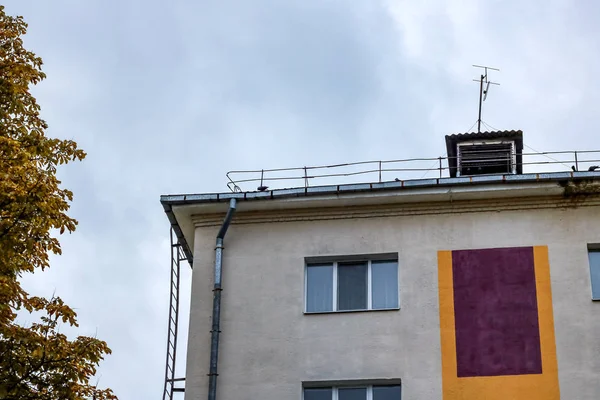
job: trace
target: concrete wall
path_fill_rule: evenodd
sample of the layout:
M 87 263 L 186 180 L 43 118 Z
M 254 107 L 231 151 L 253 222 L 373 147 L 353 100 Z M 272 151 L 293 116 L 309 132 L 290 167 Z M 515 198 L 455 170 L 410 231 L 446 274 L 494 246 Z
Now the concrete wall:
M 304 211 L 301 220 L 265 217 L 262 223 L 244 223 L 243 205 L 225 240 L 221 339 L 218 386 L 219 398 L 225 400 L 262 400 L 301 399 L 302 381 L 401 378 L 404 399 L 442 399 L 442 378 L 438 281 L 438 251 L 523 246 L 548 246 L 560 390 L 562 399 L 597 400 L 600 395 L 600 303 L 591 301 L 590 276 L 587 255 L 587 243 L 600 243 L 600 206 L 559 208 L 546 207 L 515 210 L 513 201 L 506 201 L 505 205 L 489 206 L 462 213 L 452 213 L 452 205 L 440 205 L 439 212 L 425 215 L 401 215 L 378 210 L 354 219 L 327 219 L 327 210 L 315 210 L 313 218 Z M 401 310 L 312 315 L 304 315 L 304 257 L 367 254 L 373 253 L 398 253 Z M 214 240 L 218 226 L 196 228 L 191 314 L 186 378 L 186 400 L 205 399 L 207 394 L 214 252 Z

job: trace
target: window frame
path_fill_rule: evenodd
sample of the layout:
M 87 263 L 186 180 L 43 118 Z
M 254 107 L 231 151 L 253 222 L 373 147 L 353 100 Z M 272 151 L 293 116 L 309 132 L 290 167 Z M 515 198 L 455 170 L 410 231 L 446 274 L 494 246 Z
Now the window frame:
M 374 384 L 362 385 L 354 384 L 346 386 L 345 385 L 339 386 L 331 385 L 333 386 L 304 386 L 302 389 L 302 400 L 306 399 L 305 398 L 305 390 L 310 389 L 331 389 L 332 393 L 331 400 L 339 400 L 338 389 L 366 389 L 366 396 L 365 400 L 373 400 L 373 387 L 392 387 L 399 386 L 402 393 L 402 385 L 399 383 L 395 384 Z
M 376 256 L 367 258 L 345 258 L 341 257 L 335 260 L 330 259 L 324 260 L 313 259 L 310 262 L 306 261 L 304 268 L 304 290 L 303 294 L 304 300 L 303 310 L 304 314 L 318 314 L 337 313 L 360 312 L 383 311 L 391 311 L 400 309 L 400 294 L 399 271 L 399 262 L 397 258 Z M 342 310 L 338 310 L 338 268 L 339 264 L 357 264 L 360 263 L 367 263 L 367 307 L 363 309 Z M 385 262 L 396 263 L 397 307 L 379 308 L 373 308 L 372 275 L 372 266 L 374 262 L 376 263 Z M 332 282 L 332 309 L 328 311 L 307 311 L 308 299 L 308 269 L 312 266 L 320 266 L 331 265 L 333 277 Z

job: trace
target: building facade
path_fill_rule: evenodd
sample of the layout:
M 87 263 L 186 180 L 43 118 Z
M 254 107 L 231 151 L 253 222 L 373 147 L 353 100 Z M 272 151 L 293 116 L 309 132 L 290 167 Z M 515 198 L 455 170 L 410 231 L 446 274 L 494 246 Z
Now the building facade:
M 163 197 L 163 202 L 193 255 L 193 279 L 185 390 L 185 400 L 206 399 L 209 387 L 215 256 L 215 241 L 233 197 L 237 209 L 224 239 L 218 357 L 218 398 L 229 400 L 263 399 L 346 400 L 438 399 L 443 400 L 508 399 L 547 400 L 564 399 L 595 400 L 600 399 L 600 301 L 600 235 L 600 172 L 569 172 L 542 174 L 504 174 L 317 188 L 231 194 Z

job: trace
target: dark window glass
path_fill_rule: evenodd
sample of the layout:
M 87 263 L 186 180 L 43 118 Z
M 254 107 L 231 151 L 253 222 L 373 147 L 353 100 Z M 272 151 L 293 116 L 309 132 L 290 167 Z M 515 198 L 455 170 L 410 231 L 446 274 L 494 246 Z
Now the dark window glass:
M 401 400 L 401 386 L 373 386 L 373 400 Z
M 332 400 L 332 388 L 304 388 L 304 400 Z
M 367 308 L 367 263 L 338 264 L 338 310 L 361 310 Z
M 366 400 L 367 390 L 366 388 L 339 388 L 338 391 L 338 400 Z

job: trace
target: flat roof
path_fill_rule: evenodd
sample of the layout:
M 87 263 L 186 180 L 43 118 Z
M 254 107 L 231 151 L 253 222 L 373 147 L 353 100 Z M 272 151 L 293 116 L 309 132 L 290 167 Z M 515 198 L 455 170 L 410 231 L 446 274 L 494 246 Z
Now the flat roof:
M 600 180 L 600 171 L 567 171 L 561 172 L 471 176 L 405 180 L 398 180 L 386 182 L 334 185 L 242 192 L 231 193 L 181 194 L 161 195 L 160 201 L 190 265 L 193 261 L 192 245 L 193 239 L 193 228 L 190 221 L 182 221 L 183 215 L 177 216 L 175 210 L 182 207 L 190 210 L 186 215 L 190 216 L 193 211 L 189 206 L 200 206 L 196 211 L 209 213 L 226 212 L 226 203 L 233 199 L 243 203 L 261 204 L 260 209 L 269 209 L 269 203 L 279 200 L 304 199 L 325 199 L 329 202 L 342 199 L 349 196 L 376 197 L 388 199 L 395 197 L 419 193 L 420 197 L 433 201 L 441 199 L 440 195 L 454 191 L 462 192 L 488 188 L 493 190 L 485 191 L 484 197 L 493 197 L 490 193 L 495 190 L 516 192 L 546 183 L 558 189 L 567 182 L 586 180 Z M 298 202 L 288 202 L 289 206 L 279 208 L 290 208 L 298 206 Z M 253 209 L 257 209 L 256 205 L 251 207 Z M 434 191 L 425 189 L 439 189 Z

